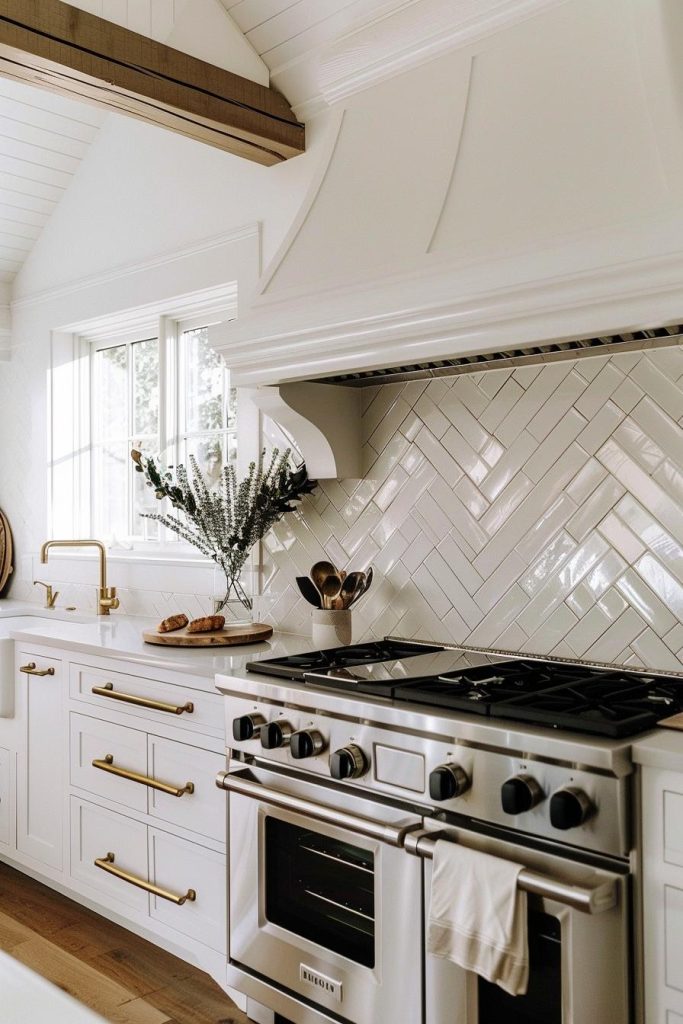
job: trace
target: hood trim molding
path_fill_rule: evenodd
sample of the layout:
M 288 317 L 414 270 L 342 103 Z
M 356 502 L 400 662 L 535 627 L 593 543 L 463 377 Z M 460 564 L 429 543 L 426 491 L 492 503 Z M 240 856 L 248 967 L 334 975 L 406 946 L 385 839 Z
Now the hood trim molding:
M 363 296 L 353 287 L 306 302 L 278 303 L 276 317 L 272 307 L 228 324 L 222 351 L 239 387 L 334 377 L 342 373 L 382 369 L 399 365 L 404 367 L 492 352 L 503 351 L 651 329 L 653 325 L 683 323 L 683 252 L 679 251 L 492 291 L 461 296 L 450 303 L 437 302 L 416 309 L 402 306 L 411 284 L 410 279 L 375 285 L 373 306 L 388 312 L 353 314 L 354 301 Z M 439 283 L 433 277 L 430 283 L 439 291 Z

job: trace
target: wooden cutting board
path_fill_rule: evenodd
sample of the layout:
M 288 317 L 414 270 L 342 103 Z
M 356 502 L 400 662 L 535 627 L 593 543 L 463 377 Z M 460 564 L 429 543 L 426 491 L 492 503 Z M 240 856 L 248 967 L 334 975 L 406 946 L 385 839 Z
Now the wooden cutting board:
M 260 623 L 230 626 L 210 633 L 188 633 L 186 628 L 167 633 L 159 633 L 155 630 L 143 631 L 143 639 L 145 643 L 163 646 L 206 648 L 216 646 L 227 646 L 258 643 L 269 639 L 273 633 L 273 627 Z
M 13 550 L 12 537 L 8 521 L 5 515 L 0 510 L 0 595 L 7 583 L 9 577 L 13 570 L 12 557 L 13 559 Z
M 660 720 L 657 724 L 661 726 L 677 730 L 683 731 L 683 714 L 682 712 L 665 719 Z

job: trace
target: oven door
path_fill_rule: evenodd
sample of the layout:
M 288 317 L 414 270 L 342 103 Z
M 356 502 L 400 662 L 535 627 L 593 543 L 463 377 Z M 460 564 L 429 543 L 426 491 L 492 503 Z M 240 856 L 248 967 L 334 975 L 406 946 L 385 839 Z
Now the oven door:
M 420 819 L 391 806 L 345 793 L 339 788 L 317 784 L 286 773 L 252 765 L 249 769 L 224 775 L 221 783 L 229 792 L 229 954 L 231 963 L 248 969 L 311 1005 L 358 1024 L 391 1024 L 422 1021 L 422 882 L 420 862 L 401 849 L 405 833 L 420 826 Z
M 615 900 L 593 900 L 592 911 L 575 909 L 557 899 L 528 894 L 530 973 L 527 994 L 516 997 L 447 960 L 426 954 L 425 971 L 426 1003 L 426 1024 L 501 1024 L 504 1020 L 522 1024 L 630 1024 L 629 875 L 625 865 L 618 865 L 614 871 L 590 867 L 565 858 L 459 828 L 444 828 L 440 824 L 435 835 L 525 865 L 529 870 L 567 888 L 567 898 L 588 896 L 592 893 L 614 892 Z M 432 860 L 425 856 L 425 929 L 428 925 L 432 872 Z

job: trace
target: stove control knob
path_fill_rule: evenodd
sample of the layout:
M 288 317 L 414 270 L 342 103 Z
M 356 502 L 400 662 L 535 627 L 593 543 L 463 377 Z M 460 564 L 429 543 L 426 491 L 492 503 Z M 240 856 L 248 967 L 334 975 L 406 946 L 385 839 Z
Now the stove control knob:
M 325 749 L 325 741 L 320 732 L 314 729 L 302 730 L 293 733 L 290 742 L 290 746 L 292 757 L 296 759 L 302 759 L 317 755 Z
M 448 763 L 438 767 L 429 774 L 429 793 L 432 800 L 443 801 L 460 796 L 470 788 L 471 781 L 465 771 L 458 764 Z
M 501 789 L 501 799 L 503 811 L 511 815 L 517 815 L 529 811 L 543 799 L 543 791 L 534 778 L 528 775 L 520 775 L 509 779 L 504 782 Z
M 354 744 L 349 745 L 334 752 L 330 756 L 330 773 L 333 778 L 339 780 L 360 778 L 368 768 L 368 762 L 362 750 Z
M 262 748 L 270 750 L 286 746 L 290 741 L 293 731 L 290 723 L 281 719 L 262 726 L 260 730 L 260 737 Z
M 550 819 L 552 826 L 558 829 L 566 830 L 580 826 L 590 817 L 594 810 L 592 803 L 586 794 L 578 789 L 569 787 L 555 791 L 550 800 Z
M 261 714 L 252 713 L 237 718 L 233 720 L 232 727 L 233 738 L 237 741 L 246 741 L 258 736 L 261 728 L 265 723 L 265 719 Z

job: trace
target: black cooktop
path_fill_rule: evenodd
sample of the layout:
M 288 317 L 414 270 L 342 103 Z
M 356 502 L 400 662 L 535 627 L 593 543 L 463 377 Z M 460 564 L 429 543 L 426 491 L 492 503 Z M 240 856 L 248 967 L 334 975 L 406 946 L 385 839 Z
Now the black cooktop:
M 303 680 L 309 685 L 339 691 L 365 694 L 497 719 L 505 719 L 610 737 L 632 736 L 652 728 L 659 720 L 683 711 L 683 678 L 673 677 L 522 658 L 507 658 L 392 640 L 386 640 L 283 658 L 273 658 L 249 664 L 249 670 Z
M 326 672 L 332 669 L 344 667 L 354 667 L 366 664 L 373 664 L 405 658 L 418 654 L 435 652 L 444 650 L 443 646 L 388 639 L 361 644 L 355 644 L 301 654 L 261 660 L 248 663 L 246 667 L 248 671 L 292 679 L 303 679 L 305 674 L 311 672 Z

